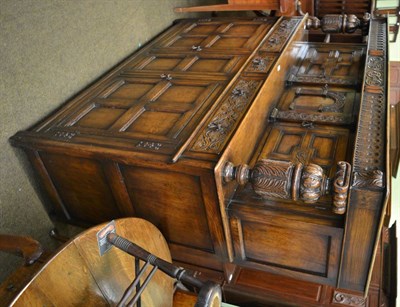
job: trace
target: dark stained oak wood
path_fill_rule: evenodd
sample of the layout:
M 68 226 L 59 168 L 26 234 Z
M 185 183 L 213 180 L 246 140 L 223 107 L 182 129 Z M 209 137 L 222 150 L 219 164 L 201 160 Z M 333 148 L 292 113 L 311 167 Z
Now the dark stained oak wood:
M 298 304 L 308 306 L 343 304 L 378 290 L 376 283 L 370 287 L 371 276 L 388 199 L 388 147 L 385 141 L 387 123 L 386 19 L 371 19 L 368 44 L 352 17 L 344 23 L 340 16 L 323 19 L 319 25 L 327 31 L 356 31 L 352 34 L 332 33 L 330 42 L 324 42 L 325 33 L 309 28 L 318 22 L 305 16 L 296 17 L 210 18 L 194 20 L 181 20 L 60 109 L 30 129 L 16 134 L 10 141 L 25 150 L 36 171 L 50 202 L 50 211 L 71 223 L 97 224 L 113 218 L 132 216 L 144 218 L 158 227 L 167 240 L 173 261 L 223 285 L 228 301 L 263 305 L 266 301 L 282 305 Z M 263 182 L 264 194 L 254 191 L 256 179 Z M 259 161 L 272 161 L 268 167 Z M 284 295 L 287 288 L 292 297 Z

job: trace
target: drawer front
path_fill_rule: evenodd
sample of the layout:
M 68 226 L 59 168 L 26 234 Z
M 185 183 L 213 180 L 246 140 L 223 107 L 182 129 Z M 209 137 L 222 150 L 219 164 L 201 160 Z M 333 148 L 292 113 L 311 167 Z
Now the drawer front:
M 342 229 L 323 225 L 318 225 L 283 219 L 276 219 L 282 223 L 274 222 L 273 219 L 267 221 L 241 214 L 237 212 L 232 212 L 230 218 L 230 224 L 235 255 L 235 263 L 248 267 L 289 276 L 295 276 L 309 281 L 329 283 L 333 285 L 336 281 L 340 255 L 342 233 Z

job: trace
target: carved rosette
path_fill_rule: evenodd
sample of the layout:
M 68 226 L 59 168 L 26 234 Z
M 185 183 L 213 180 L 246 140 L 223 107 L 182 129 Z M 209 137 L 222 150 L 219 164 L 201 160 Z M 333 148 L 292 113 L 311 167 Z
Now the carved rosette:
M 345 305 L 348 306 L 366 306 L 366 299 L 361 296 L 353 295 L 354 294 L 349 294 L 337 291 L 335 291 L 333 295 L 332 302 L 332 303 Z
M 265 73 L 267 74 L 276 58 L 276 56 L 270 55 L 265 55 L 262 53 L 258 53 L 247 66 L 245 70 L 246 72 Z

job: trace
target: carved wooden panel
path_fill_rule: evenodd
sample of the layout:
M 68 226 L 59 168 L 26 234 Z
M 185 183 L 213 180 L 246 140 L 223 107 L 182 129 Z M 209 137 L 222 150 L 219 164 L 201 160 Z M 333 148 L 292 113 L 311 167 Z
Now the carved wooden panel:
M 218 108 L 208 121 L 207 124 L 196 138 L 191 148 L 191 151 L 210 153 L 219 153 L 222 149 L 229 135 L 231 134 L 252 101 L 262 84 L 263 80 L 257 79 L 250 79 L 240 78 L 235 84 L 233 88 L 224 98 Z
M 169 152 L 187 136 L 196 125 L 198 120 L 208 111 L 213 100 L 222 88 L 223 82 L 202 80 L 194 80 L 177 78 L 168 75 L 155 78 L 143 78 L 133 77 L 121 78 L 108 84 L 102 92 L 83 103 L 66 117 L 60 124 L 70 130 L 65 137 L 58 130 L 53 137 L 64 138 L 75 137 L 74 130 L 80 135 L 98 135 L 130 139 L 134 139 L 136 148 L 164 152 Z
M 211 19 L 207 19 L 196 22 L 191 22 L 186 24 L 182 31 L 166 40 L 161 42 L 158 48 L 163 51 L 174 52 L 196 53 L 204 51 L 211 52 L 219 52 L 223 51 L 225 54 L 228 49 L 230 54 L 247 53 L 261 40 L 262 36 L 272 26 L 276 19 L 259 20 L 247 21 L 243 20 L 229 21 L 219 21 Z
M 354 106 L 358 97 L 353 89 L 349 89 L 336 87 L 322 86 L 306 86 L 294 86 L 289 88 L 282 97 L 275 112 L 272 116 L 276 119 L 284 121 L 293 121 L 297 122 L 308 121 L 316 123 L 337 124 L 349 124 L 353 122 L 355 117 Z
M 236 215 L 236 211 L 230 219 L 230 224 L 234 241 L 235 257 L 235 262 L 244 266 L 267 270 L 274 272 L 280 272 L 286 275 L 295 272 L 306 275 L 318 276 L 323 279 L 328 283 L 332 283 L 337 275 L 337 268 L 340 252 L 341 236 L 342 230 L 326 226 L 318 226 L 311 224 L 303 223 L 299 221 L 294 222 L 286 221 L 285 225 L 273 221 L 273 219 L 262 222 L 245 215 Z
M 289 39 L 291 35 L 297 27 L 301 21 L 301 17 L 284 17 L 269 36 L 268 36 L 267 40 L 263 43 L 260 49 L 261 51 L 274 52 L 281 52 L 284 47 Z
M 299 69 L 294 70 L 289 77 L 289 82 L 315 83 L 318 84 L 335 84 L 349 86 L 353 86 L 359 84 L 362 79 L 362 62 L 365 51 L 364 47 L 358 45 L 342 46 L 332 46 L 321 44 L 309 44 L 305 57 L 301 61 L 299 65 Z
M 260 154 L 259 159 L 269 158 L 270 159 L 297 162 L 305 164 L 313 163 L 321 166 L 326 171 L 328 176 L 333 177 L 337 161 L 346 160 L 346 151 L 349 134 L 347 129 L 332 127 L 318 126 L 311 128 L 304 128 L 301 123 L 297 124 L 285 123 L 274 123 L 266 142 Z
M 245 56 L 237 56 L 226 54 L 205 54 L 199 53 L 195 55 L 187 54 L 169 54 L 151 53 L 135 61 L 124 69 L 123 74 L 128 75 L 139 72 L 148 73 L 155 73 L 162 74 L 167 72 L 174 75 L 179 74 L 185 74 L 185 76 L 189 76 L 192 74 L 198 76 L 205 73 L 210 74 L 231 74 L 236 72 L 241 66 L 246 58 Z

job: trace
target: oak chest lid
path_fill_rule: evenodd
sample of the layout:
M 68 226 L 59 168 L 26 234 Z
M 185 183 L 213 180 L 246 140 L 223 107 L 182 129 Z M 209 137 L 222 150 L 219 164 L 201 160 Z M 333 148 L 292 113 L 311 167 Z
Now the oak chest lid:
M 252 19 L 219 19 L 181 20 L 145 47 L 135 53 L 104 77 L 43 121 L 27 131 L 18 133 L 12 140 L 19 145 L 28 146 L 30 142 L 45 142 L 64 147 L 72 144 L 89 150 L 94 147 L 110 148 L 132 152 L 147 152 L 169 156 L 168 160 L 175 160 L 183 148 L 194 136 L 199 128 L 218 106 L 223 96 L 230 91 L 234 91 L 239 81 L 235 81 L 247 60 L 276 22 L 278 18 L 256 18 Z

